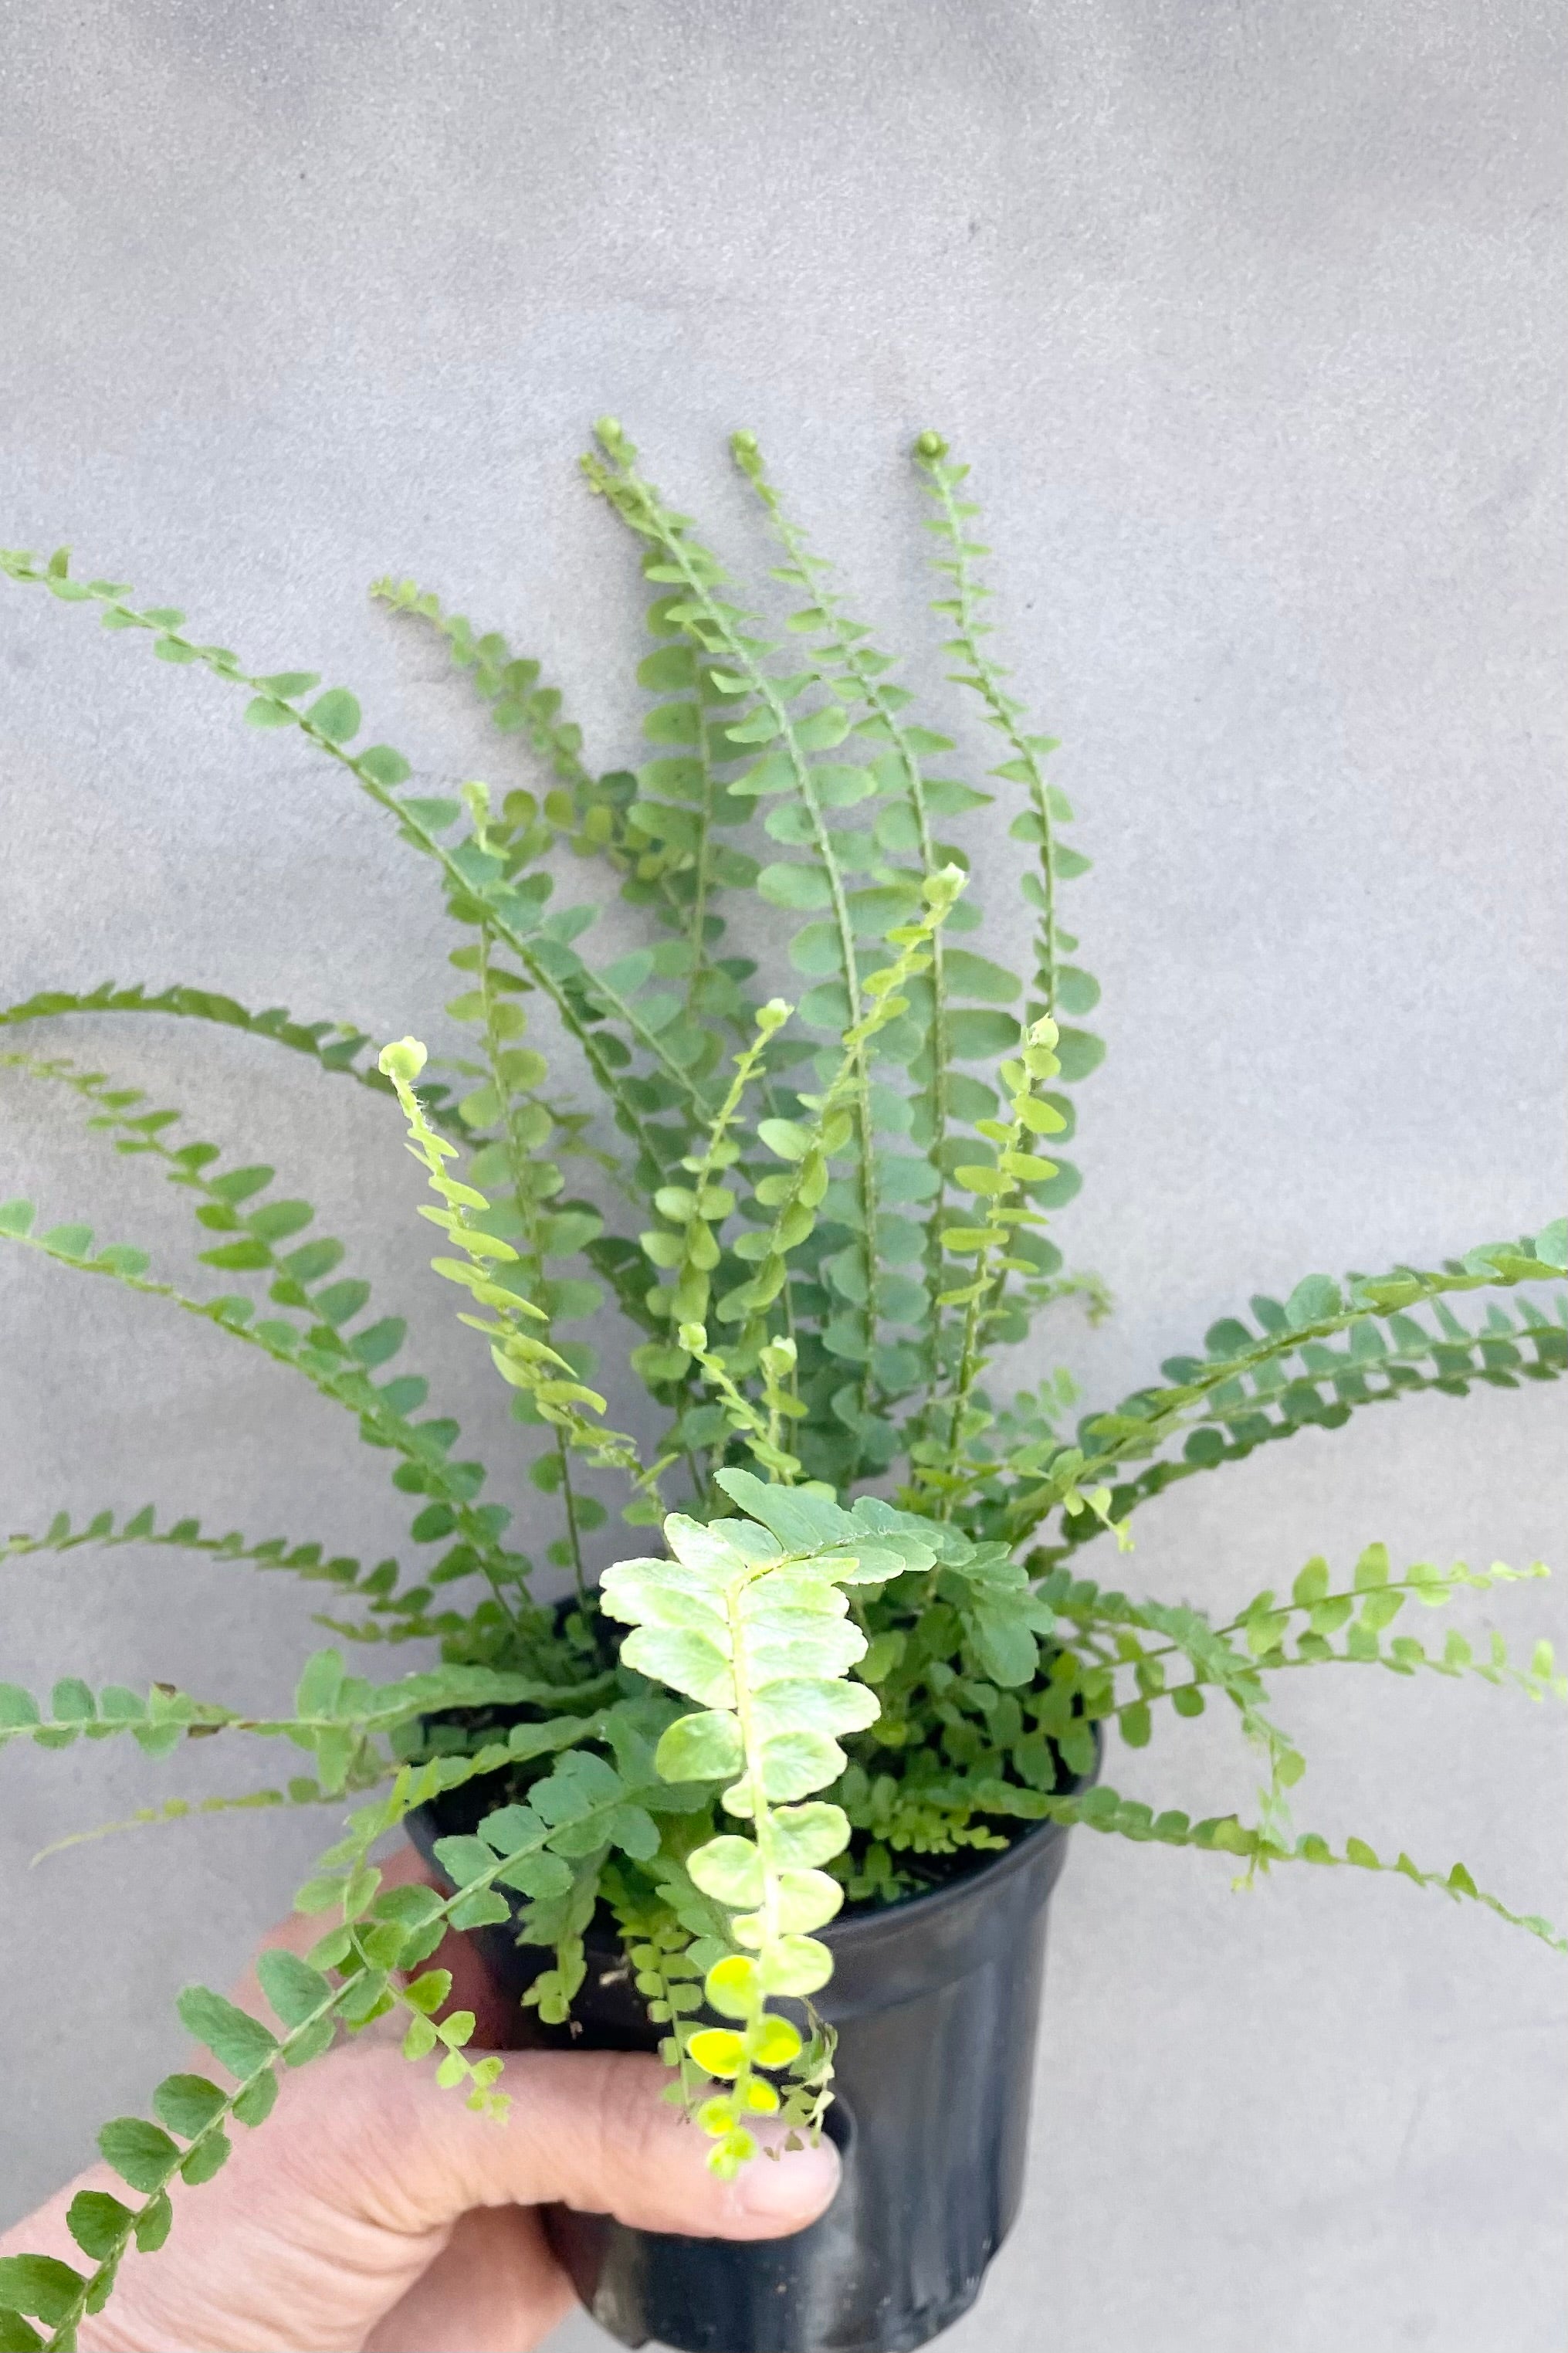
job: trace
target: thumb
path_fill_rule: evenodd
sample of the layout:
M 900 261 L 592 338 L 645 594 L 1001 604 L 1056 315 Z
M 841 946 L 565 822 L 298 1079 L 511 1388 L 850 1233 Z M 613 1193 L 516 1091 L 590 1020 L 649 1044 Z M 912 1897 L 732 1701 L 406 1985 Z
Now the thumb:
M 813 2221 L 829 2204 L 838 2185 L 839 2161 L 831 2142 L 784 2151 L 785 2128 L 759 2118 L 755 2131 L 763 2152 L 727 2182 L 709 2170 L 707 2137 L 659 2095 L 669 2079 L 658 2059 L 641 2054 L 531 2052 L 509 2054 L 500 2084 L 513 2104 L 504 2124 L 474 2114 L 426 2073 L 388 2051 L 363 2053 L 363 2064 L 379 2074 L 374 2105 L 384 2112 L 384 2148 L 396 2154 L 376 2197 L 399 2210 L 384 2218 L 402 2230 L 436 2230 L 472 2207 L 560 2201 L 649 2231 L 742 2239 L 787 2235 Z

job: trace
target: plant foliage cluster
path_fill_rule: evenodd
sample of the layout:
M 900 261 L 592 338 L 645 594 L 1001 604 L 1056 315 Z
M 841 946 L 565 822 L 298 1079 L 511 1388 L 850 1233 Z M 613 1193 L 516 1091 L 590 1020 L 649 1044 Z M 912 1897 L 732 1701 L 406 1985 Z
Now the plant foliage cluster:
M 747 434 L 731 449 L 773 540 L 786 616 L 767 620 L 606 419 L 584 470 L 637 540 L 650 594 L 641 757 L 601 774 L 538 668 L 410 583 L 379 582 L 375 595 L 445 640 L 502 732 L 523 739 L 535 782 L 432 794 L 389 744 L 367 742 L 355 696 L 298 670 L 258 675 L 118 582 L 73 578 L 66 555 L 0 554 L 4 573 L 240 690 L 252 727 L 297 733 L 380 808 L 439 882 L 455 932 L 454 1050 L 440 1054 L 187 986 L 50 991 L 0 1011 L 16 1043 L 0 1060 L 186 1195 L 200 1234 L 195 1285 L 20 1199 L 0 1206 L 0 1238 L 68 1269 L 142 1293 L 291 1368 L 353 1417 L 411 1505 L 411 1567 L 135 1511 L 10 1537 L 6 1554 L 160 1545 L 319 1581 L 336 1643 L 309 1660 L 287 1714 L 243 1715 L 174 1688 L 0 1685 L 0 1745 L 128 1738 L 154 1758 L 216 1734 L 281 1738 L 308 1769 L 237 1799 L 170 1799 L 137 1822 L 228 1806 L 353 1805 L 300 1901 L 323 1925 L 309 1960 L 273 1952 L 260 1965 L 271 2026 L 198 1987 L 180 2009 L 227 2081 L 178 2073 L 100 2138 L 127 2194 L 83 2193 L 69 2220 L 85 2267 L 26 2255 L 0 2263 L 0 2348 L 63 2347 L 107 2295 L 124 2248 L 162 2242 L 173 2180 L 203 2181 L 271 2105 L 279 2073 L 384 2016 L 479 2109 L 505 2105 L 433 1957 L 446 1931 L 514 1919 L 551 1960 L 528 1996 L 548 2022 L 568 2016 L 595 1918 L 614 1926 L 721 2169 L 751 2157 L 759 2114 L 815 2131 L 829 2094 L 833 2035 L 811 2002 L 832 1971 L 822 1932 L 842 1905 L 903 1898 L 1047 1820 L 1235 1856 L 1247 1876 L 1289 1861 L 1402 1874 L 1562 1940 L 1450 1871 L 1296 1830 L 1289 1805 L 1304 1760 L 1273 1709 L 1280 1672 L 1335 1662 L 1564 1694 L 1551 1654 L 1412 1633 L 1419 1611 L 1515 1573 L 1394 1565 L 1376 1544 L 1338 1577 L 1319 1558 L 1229 1618 L 1097 1584 L 1079 1566 L 1164 1487 L 1411 1392 L 1544 1382 L 1568 1366 L 1564 1222 L 1426 1267 L 1303 1281 L 1222 1321 L 1129 1398 L 1080 1414 L 1064 1370 L 1003 1398 L 995 1365 L 1058 1302 L 1110 1303 L 1054 1238 L 1080 1179 L 1065 1149 L 1102 1050 L 1069 892 L 1088 866 L 1048 754 L 996 655 L 967 473 L 932 433 L 916 443 L 949 672 L 994 734 L 999 758 L 972 783 L 784 503 Z M 80 1013 L 197 1019 L 264 1039 L 386 1099 L 427 1179 L 437 1270 L 509 1389 L 531 1497 L 521 1525 L 403 1354 L 405 1335 L 270 1164 L 231 1159 L 134 1087 L 44 1048 L 42 1025 Z M 1194 1821 L 1093 1785 L 1106 1734 L 1142 1747 L 1163 1710 L 1192 1717 L 1215 1702 L 1233 1712 L 1263 1768 L 1254 1811 Z M 989 956 L 962 821 L 984 808 L 1018 846 L 1034 938 L 1022 976 Z M 374 1852 L 413 1813 L 466 1790 L 473 1827 L 436 1848 L 450 1892 L 384 1884 Z M 629 1327 L 653 1444 L 612 1427 L 584 1324 L 611 1306 Z M 388 1681 L 347 1672 L 341 1647 L 434 1640 L 442 1662 Z M 663 1547 L 590 1577 L 587 1541 L 615 1510 Z M 765 979 L 730 920 L 758 901 L 784 955 Z M 605 955 L 591 940 L 615 893 L 643 944 Z M 536 1553 L 573 1581 L 564 1605 L 544 1593 Z M 563 1046 L 589 1086 L 585 1103 L 551 1063 Z

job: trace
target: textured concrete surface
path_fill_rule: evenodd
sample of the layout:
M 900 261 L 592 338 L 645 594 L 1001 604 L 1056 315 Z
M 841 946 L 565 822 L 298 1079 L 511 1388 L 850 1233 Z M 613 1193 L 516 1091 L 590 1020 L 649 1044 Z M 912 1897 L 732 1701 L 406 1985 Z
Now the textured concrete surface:
M 373 574 L 407 568 L 546 659 L 606 762 L 627 755 L 638 626 L 629 552 L 572 470 L 587 419 L 618 409 L 670 488 L 749 543 L 721 435 L 749 423 L 879 623 L 932 668 L 905 444 L 934 420 L 975 460 L 1022 683 L 1050 724 L 1097 867 L 1076 902 L 1113 1053 L 1087 1096 L 1073 1246 L 1117 1291 L 1116 1322 L 1059 1345 L 1100 1399 L 1261 1285 L 1463 1246 L 1552 1215 L 1560 1169 L 1563 874 L 1560 746 L 1563 18 L 1545 0 L 1194 7 L 1188 0 L 799 0 L 374 6 L 86 1 L 4 13 L 4 537 L 77 552 L 265 666 L 321 667 L 434 776 L 526 775 L 427 649 L 364 602 Z M 1028 2208 L 959 2348 L 1547 2353 L 1563 2343 L 1563 1965 L 1494 1921 L 1397 1885 L 1313 1877 L 1233 1896 L 1222 1865 L 1085 1841 L 1058 1895 Z M 245 731 L 223 690 L 32 596 L 0 606 L 5 996 L 103 976 L 195 981 L 396 1034 L 440 1022 L 443 926 L 425 874 L 301 748 Z M 232 1970 L 312 1851 L 312 1822 L 221 1819 L 74 1848 L 28 1873 L 35 1849 L 167 1793 L 171 1769 L 96 1748 L 6 1757 L 5 2207 L 19 2211 L 177 2056 L 171 1989 Z M 142 1499 L 376 1554 L 401 1530 L 381 1464 L 281 1372 L 31 1261 L 5 1263 L 5 1525 Z M 1554 1391 L 1415 1401 L 1176 1492 L 1142 1519 L 1135 1579 L 1216 1604 L 1380 1534 L 1404 1556 L 1563 1556 L 1564 1419 Z M 1307 1677 L 1291 1710 L 1313 1757 L 1302 1818 L 1447 1862 L 1562 1916 L 1563 1741 L 1548 1716 L 1485 1690 Z M 190 1109 L 195 1133 L 277 1161 L 423 1327 L 418 1352 L 482 1440 L 506 1428 L 409 1240 L 410 1177 L 377 1103 L 266 1048 L 179 1026 L 100 1021 L 55 1040 Z M 2 1608 L 7 1674 L 172 1677 L 222 1696 L 280 1694 L 309 1629 L 310 1590 L 144 1552 L 10 1568 Z M 178 1204 L 37 1091 L 7 1078 L 0 1182 L 181 1261 Z M 1124 1787 L 1200 1810 L 1246 1795 L 1250 1767 L 1210 1718 L 1117 1769 Z M 1563 1602 L 1536 1588 L 1471 1614 L 1527 1636 L 1563 1620 Z M 213 1745 L 203 1788 L 245 1788 L 268 1767 Z

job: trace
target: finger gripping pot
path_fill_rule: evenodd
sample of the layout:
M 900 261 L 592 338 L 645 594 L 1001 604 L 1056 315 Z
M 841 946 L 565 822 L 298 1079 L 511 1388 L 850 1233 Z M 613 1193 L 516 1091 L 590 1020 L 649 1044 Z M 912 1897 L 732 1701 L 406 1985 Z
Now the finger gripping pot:
M 842 2185 L 827 2214 L 792 2238 L 738 2242 L 637 2231 L 608 2217 L 553 2206 L 544 2217 L 552 2244 L 590 2314 L 628 2348 L 653 2342 L 686 2353 L 909 2353 L 952 2324 L 971 2305 L 1017 2212 L 1023 2180 L 1048 1898 L 1065 1860 L 1065 1831 L 1046 1822 L 990 1862 L 938 1889 L 887 1907 L 842 1915 L 820 1933 L 834 1953 L 834 1975 L 816 2006 L 839 2030 L 829 2131 L 842 2155 Z M 544 2029 L 524 2013 L 526 2041 L 559 2048 L 656 2050 L 666 2030 L 651 2022 L 617 1945 L 596 1923 L 586 1942 L 587 1978 L 574 2005 L 574 2028 Z M 499 1924 L 471 1933 L 499 1989 L 518 1999 L 553 1957 Z M 409 1824 L 423 1851 L 459 1824 L 439 1800 Z

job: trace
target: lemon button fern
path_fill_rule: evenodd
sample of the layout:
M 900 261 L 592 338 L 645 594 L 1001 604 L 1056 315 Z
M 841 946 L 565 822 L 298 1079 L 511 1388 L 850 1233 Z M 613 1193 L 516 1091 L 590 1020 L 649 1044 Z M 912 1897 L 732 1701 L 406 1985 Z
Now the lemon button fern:
M 1474 1677 L 1539 1701 L 1565 1695 L 1551 1647 L 1414 1632 L 1425 1611 L 1544 1569 L 1395 1564 L 1375 1542 L 1339 1570 L 1320 1557 L 1220 1614 L 1082 1575 L 1085 1546 L 1126 1548 L 1144 1502 L 1269 1445 L 1408 1397 L 1549 1384 L 1568 1367 L 1568 1222 L 1341 1281 L 1318 1271 L 1220 1320 L 1126 1398 L 1087 1406 L 1055 1349 L 1008 1395 L 998 1387 L 1003 1353 L 1047 1333 L 1064 1306 L 1109 1313 L 1105 1285 L 1068 1248 L 1088 1228 L 1072 1150 L 1082 1092 L 1106 1051 L 1069 908 L 1089 856 L 998 646 L 968 470 L 935 432 L 914 445 L 946 656 L 1002 754 L 980 777 L 918 702 L 743 433 L 731 446 L 775 557 L 759 598 L 649 479 L 620 423 L 602 419 L 584 470 L 637 544 L 649 590 L 641 738 L 602 770 L 540 665 L 408 580 L 375 584 L 385 607 L 443 641 L 500 731 L 502 781 L 434 793 L 395 747 L 370 740 L 357 697 L 303 669 L 260 672 L 113 579 L 75 577 L 68 556 L 0 550 L 0 573 L 236 691 L 249 726 L 292 736 L 375 806 L 437 884 L 458 939 L 441 1039 L 376 1046 L 364 1024 L 247 1007 L 206 983 L 63 985 L 0 1008 L 8 1082 L 48 1090 L 97 1142 L 179 1190 L 194 1216 L 196 1271 L 163 1272 L 141 1246 L 0 1202 L 0 1240 L 56 1271 L 111 1282 L 299 1374 L 378 1451 L 410 1513 L 405 1556 L 364 1562 L 297 1532 L 257 1536 L 136 1504 L 11 1535 L 7 1556 L 152 1545 L 317 1582 L 327 1631 L 285 1713 L 237 1710 L 173 1686 L 0 1685 L 0 1746 L 123 1739 L 164 1760 L 195 1738 L 279 1741 L 296 1769 L 233 1798 L 170 1797 L 127 1829 L 220 1809 L 348 1808 L 299 1900 L 321 1929 L 310 1956 L 262 1957 L 270 2025 L 195 1987 L 180 2014 L 231 2084 L 182 2073 L 100 2138 L 124 2194 L 82 2193 L 68 2216 L 81 2265 L 26 2254 L 0 2262 L 0 2348 L 68 2348 L 129 2248 L 163 2243 L 173 2182 L 206 2180 L 269 2108 L 279 2076 L 383 2016 L 401 2020 L 405 2052 L 486 2114 L 505 2103 L 433 1956 L 446 1931 L 510 1924 L 548 1958 L 527 1996 L 548 2021 L 570 2016 L 592 1932 L 618 1937 L 684 2103 L 729 2172 L 752 2157 L 759 2116 L 815 2134 L 832 2093 L 831 1924 L 838 1911 L 918 1895 L 1047 1821 L 1230 1856 L 1245 1879 L 1295 1862 L 1403 1877 L 1489 1909 L 1562 1951 L 1551 1924 L 1384 1840 L 1331 1842 L 1292 1819 L 1305 1759 L 1275 1709 L 1282 1675 L 1336 1663 L 1397 1679 Z M 405 1360 L 408 1334 L 274 1166 L 187 1134 L 178 1111 L 39 1040 L 83 1015 L 106 1031 L 162 1018 L 216 1025 L 387 1098 L 427 1179 L 436 1257 L 520 1425 L 507 1480 L 464 1450 L 458 1419 Z M 1259 1786 L 1234 1812 L 1196 1820 L 1089 1784 L 1108 1734 L 1131 1748 L 1218 1704 L 1239 1727 Z M 1023 973 L 994 961 L 963 835 L 979 814 L 1014 843 L 1033 937 Z M 435 1810 L 447 1889 L 385 1886 L 375 1856 L 417 1810 Z M 416 1672 L 372 1679 L 344 1662 L 411 1641 L 436 1646 Z M 737 893 L 768 909 L 766 970 L 727 931 Z M 604 1385 L 584 1326 L 608 1308 L 625 1334 Z M 607 1418 L 625 1366 L 647 1398 L 634 1434 Z M 593 934 L 614 898 L 637 944 L 602 951 Z M 616 1558 L 615 1514 L 662 1546 Z M 583 1093 L 539 1042 L 557 1031 Z

